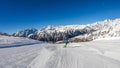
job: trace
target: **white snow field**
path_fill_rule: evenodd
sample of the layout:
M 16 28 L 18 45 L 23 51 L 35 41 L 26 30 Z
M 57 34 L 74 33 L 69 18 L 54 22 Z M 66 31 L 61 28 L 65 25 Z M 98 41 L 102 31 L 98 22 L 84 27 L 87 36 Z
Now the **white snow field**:
M 0 48 L 8 48 L 6 47 L 10 48 L 8 47 L 14 47 L 26 45 L 33 44 L 37 44 L 41 42 L 38 41 L 26 38 L 20 37 L 22 38 L 18 37 L 6 36 L 4 36 L 0 35 Z
M 16 43 L 21 45 L 22 46 L 16 47 L 8 47 L 0 48 L 0 68 L 120 68 L 120 38 L 114 39 L 110 38 L 112 39 L 106 40 L 108 39 L 95 40 L 90 42 L 76 43 L 69 43 L 67 47 L 68 48 L 63 48 L 63 44 L 55 44 L 41 43 L 41 42 L 39 43 L 23 45 L 20 43 Z M 7 43 L 7 45 L 11 45 L 11 43 Z M 28 41 L 27 39 L 26 42 Z M 2 46 L 1 43 L 0 45 Z

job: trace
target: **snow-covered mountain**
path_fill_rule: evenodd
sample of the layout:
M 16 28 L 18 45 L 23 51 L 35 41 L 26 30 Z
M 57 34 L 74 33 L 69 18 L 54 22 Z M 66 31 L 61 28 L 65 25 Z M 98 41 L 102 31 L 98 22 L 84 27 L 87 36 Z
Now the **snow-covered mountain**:
M 99 22 L 93 23 L 95 24 L 90 24 L 89 26 L 94 28 L 96 31 L 82 35 L 80 35 L 70 39 L 71 42 L 76 42 L 74 41 L 78 42 L 83 41 L 81 42 L 88 41 L 100 38 L 104 38 L 108 37 L 106 38 L 111 37 L 120 37 L 120 19 L 116 19 L 114 20 L 106 20 Z
M 89 41 L 97 38 L 110 37 L 116 37 L 120 36 L 120 19 L 116 19 L 114 20 L 106 20 L 97 22 L 92 24 L 82 25 L 74 25 L 58 26 L 48 26 L 39 30 L 35 29 L 28 29 L 20 31 L 12 35 L 16 36 L 25 37 L 26 37 L 39 40 L 42 41 L 50 41 L 54 42 L 65 39 L 70 39 L 72 41 L 76 41 L 77 39 L 78 43 L 80 41 Z
M 95 31 L 94 29 L 88 26 L 87 27 L 84 25 L 68 25 L 66 26 L 49 26 L 38 31 L 37 36 L 38 34 L 38 40 L 51 41 L 55 42 L 60 40 L 67 39 L 80 35 L 85 35 L 83 34 L 89 33 Z
M 36 39 L 36 35 L 38 31 L 37 29 L 33 28 L 32 29 L 28 29 L 22 30 L 18 32 L 13 34 L 13 36 L 22 37 L 28 37 L 34 39 Z M 33 35 L 34 35 L 34 36 L 33 37 Z
M 47 41 L 55 42 L 60 40 L 67 39 L 80 35 L 85 35 L 83 34 L 89 33 L 95 31 L 94 29 L 88 26 L 82 25 L 69 25 L 65 26 L 49 26 L 37 31 L 36 29 L 34 33 L 33 29 L 26 29 L 13 34 L 13 36 L 28 37 L 29 38 L 36 39 L 41 41 L 45 41 L 49 42 Z

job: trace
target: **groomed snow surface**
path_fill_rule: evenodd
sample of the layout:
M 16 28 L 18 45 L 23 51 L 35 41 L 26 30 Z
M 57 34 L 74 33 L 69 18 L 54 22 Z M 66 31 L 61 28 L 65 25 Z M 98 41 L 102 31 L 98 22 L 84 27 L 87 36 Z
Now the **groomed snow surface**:
M 0 68 L 120 68 L 120 39 L 118 38 L 116 39 L 112 39 L 108 40 L 106 39 L 96 40 L 91 42 L 75 43 L 69 43 L 67 47 L 68 48 L 63 48 L 63 44 L 54 44 L 42 43 L 37 41 L 37 43 L 27 44 L 26 45 L 20 44 L 23 42 L 34 41 L 32 40 L 25 40 L 20 43 L 17 43 L 18 44 L 22 46 L 14 47 L 8 47 L 0 48 Z M 9 45 L 11 45 L 17 41 L 10 41 L 13 43 L 8 42 L 10 43 L 5 42 L 7 43 L 4 42 L 4 44 Z M 9 40 L 11 39 L 10 37 L 6 37 L 4 38 Z M 1 43 L 0 46 L 5 46 L 3 45 Z M 12 38 L 15 39 L 13 36 Z M 0 44 L 3 39 L 2 40 L 0 42 Z M 22 38 L 18 38 L 20 39 Z M 34 42 L 36 42 L 35 40 Z M 0 38 L 1 39 L 1 36 Z M 18 41 L 20 42 L 19 40 Z

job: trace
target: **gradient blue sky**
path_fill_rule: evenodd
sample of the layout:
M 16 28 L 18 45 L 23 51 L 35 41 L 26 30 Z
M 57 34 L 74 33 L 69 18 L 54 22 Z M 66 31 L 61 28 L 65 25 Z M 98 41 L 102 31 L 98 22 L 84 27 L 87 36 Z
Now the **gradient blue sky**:
M 51 25 L 63 25 L 80 24 L 85 24 L 92 23 L 97 21 L 101 21 L 105 19 L 112 19 L 119 18 L 120 16 L 120 0 L 0 0 L 0 31 L 3 32 L 11 33 L 16 32 L 22 29 L 31 28 L 38 28 L 38 29 L 44 26 Z

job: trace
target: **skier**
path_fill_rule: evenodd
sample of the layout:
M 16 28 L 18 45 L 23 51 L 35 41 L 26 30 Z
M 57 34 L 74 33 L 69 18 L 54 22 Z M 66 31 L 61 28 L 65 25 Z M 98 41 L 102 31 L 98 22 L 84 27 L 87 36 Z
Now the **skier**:
M 67 40 L 62 41 L 64 42 L 64 47 L 67 47 L 67 44 L 70 42 Z

